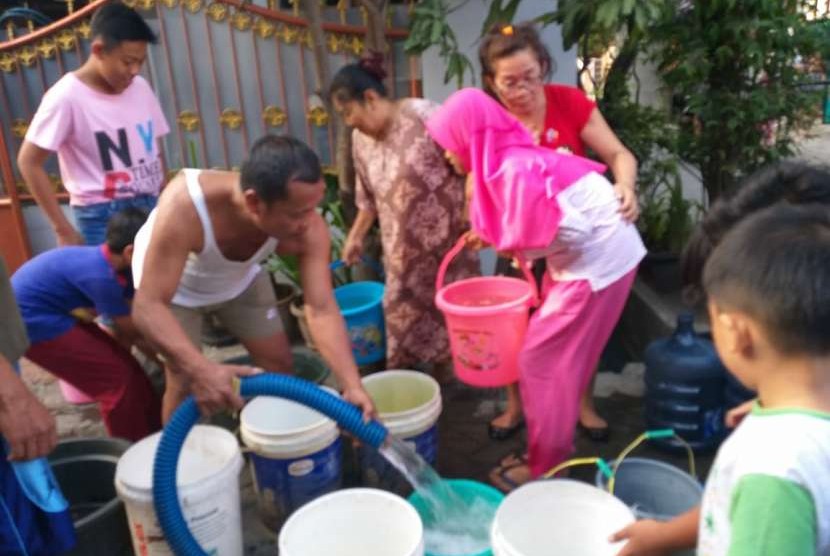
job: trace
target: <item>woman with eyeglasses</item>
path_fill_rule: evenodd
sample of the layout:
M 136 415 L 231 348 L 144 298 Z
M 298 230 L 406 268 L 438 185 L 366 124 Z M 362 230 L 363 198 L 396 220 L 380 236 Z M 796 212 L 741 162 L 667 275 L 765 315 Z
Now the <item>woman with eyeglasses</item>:
M 613 175 L 614 190 L 620 201 L 620 212 L 627 221 L 635 221 L 639 214 L 636 190 L 637 160 L 613 132 L 595 104 L 578 88 L 559 84 L 545 83 L 554 69 L 554 61 L 531 22 L 514 25 L 495 24 L 482 39 L 479 51 L 484 89 L 495 98 L 530 131 L 540 146 L 584 156 L 589 149 L 608 167 Z M 521 402 L 517 385 L 507 387 L 507 409 L 491 422 L 489 428 L 490 437 L 499 440 L 509 437 L 523 425 Z M 598 441 L 605 440 L 608 435 L 608 423 L 596 413 L 590 386 L 581 398 L 579 427 L 592 439 Z M 506 470 L 523 462 L 505 460 L 502 465 Z

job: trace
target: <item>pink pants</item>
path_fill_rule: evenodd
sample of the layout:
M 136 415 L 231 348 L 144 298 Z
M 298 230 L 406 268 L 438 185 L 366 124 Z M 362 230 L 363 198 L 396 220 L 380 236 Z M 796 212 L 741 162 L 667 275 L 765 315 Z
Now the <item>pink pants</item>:
M 543 303 L 531 317 L 523 349 L 519 356 L 520 390 L 528 431 L 528 456 L 532 477 L 537 477 L 568 458 L 572 452 L 574 435 L 579 416 L 579 399 L 588 385 L 605 346 L 621 314 L 636 275 L 636 269 L 605 288 L 595 293 L 586 280 L 555 282 L 546 273 L 543 288 Z
M 110 435 L 136 441 L 161 429 L 161 411 L 160 400 L 143 370 L 135 358 L 119 343 L 96 325 L 89 323 L 79 323 L 71 329 L 57 338 L 35 343 L 30 347 L 25 356 L 49 372 L 80 390 L 98 402 L 104 423 Z

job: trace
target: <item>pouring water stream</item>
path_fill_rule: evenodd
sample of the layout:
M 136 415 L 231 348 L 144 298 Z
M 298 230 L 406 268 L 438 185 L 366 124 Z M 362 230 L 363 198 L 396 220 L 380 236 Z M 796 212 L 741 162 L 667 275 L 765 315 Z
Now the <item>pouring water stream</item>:
M 478 553 L 490 548 L 490 529 L 496 509 L 484 500 L 477 499 L 469 503 L 461 499 L 411 445 L 399 439 L 390 437 L 379 451 L 412 485 L 426 503 L 427 510 L 423 516 L 425 528 L 425 545 L 428 552 L 442 556 L 459 556 Z

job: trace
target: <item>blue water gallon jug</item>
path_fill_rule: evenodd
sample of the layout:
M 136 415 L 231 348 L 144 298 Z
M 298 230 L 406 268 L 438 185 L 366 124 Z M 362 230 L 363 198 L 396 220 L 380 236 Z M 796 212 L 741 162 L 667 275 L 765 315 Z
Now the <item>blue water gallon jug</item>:
M 646 375 L 646 422 L 649 430 L 671 428 L 696 450 L 706 450 L 717 446 L 725 435 L 724 416 L 724 395 L 727 371 L 723 366 L 712 342 L 694 331 L 694 319 L 692 313 L 682 313 L 677 319 L 677 327 L 672 336 L 655 341 L 649 345 L 645 353 Z M 651 441 L 660 447 L 672 450 L 682 447 L 677 439 L 661 439 Z

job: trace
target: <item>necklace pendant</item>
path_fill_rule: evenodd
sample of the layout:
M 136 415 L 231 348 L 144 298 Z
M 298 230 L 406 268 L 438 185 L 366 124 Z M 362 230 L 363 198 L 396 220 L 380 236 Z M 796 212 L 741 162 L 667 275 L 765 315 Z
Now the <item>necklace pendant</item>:
M 549 128 L 545 131 L 545 135 L 544 135 L 546 144 L 547 143 L 552 143 L 556 140 L 558 136 L 558 132 L 553 128 Z

